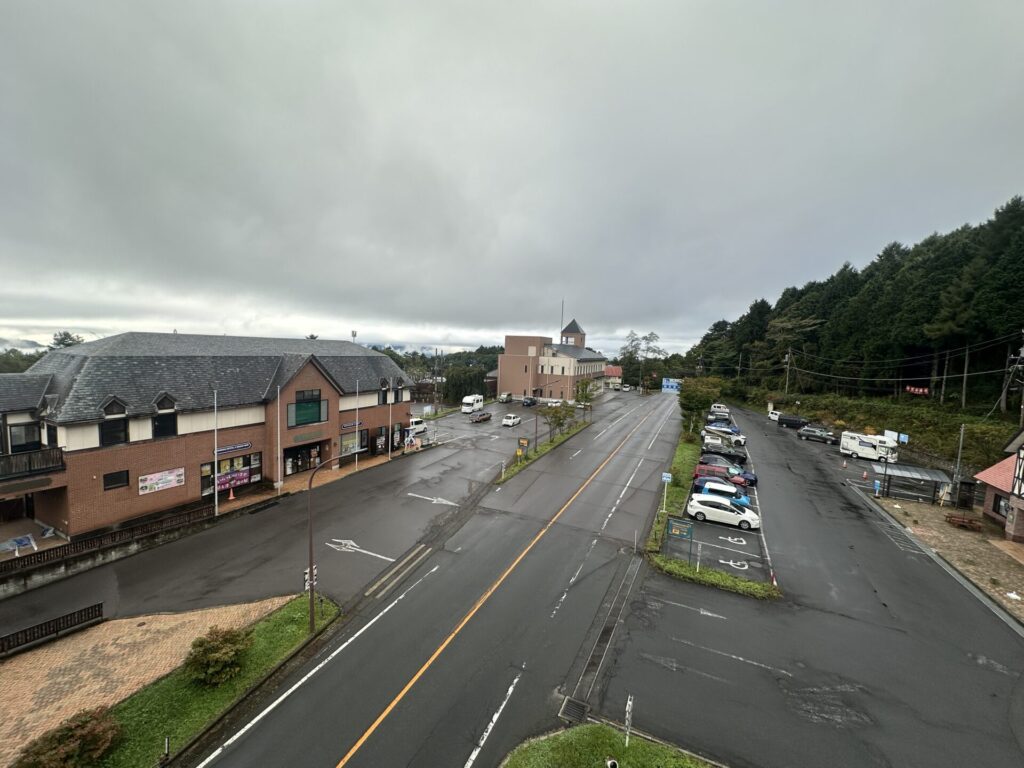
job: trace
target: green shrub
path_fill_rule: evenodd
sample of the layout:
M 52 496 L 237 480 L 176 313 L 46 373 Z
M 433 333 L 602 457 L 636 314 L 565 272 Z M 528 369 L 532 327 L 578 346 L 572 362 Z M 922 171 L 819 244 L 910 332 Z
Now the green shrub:
M 241 672 L 242 655 L 252 643 L 251 635 L 247 631 L 238 629 L 222 629 L 213 625 L 206 635 L 198 638 L 194 641 L 185 662 L 185 666 L 191 681 L 212 687 L 218 686 Z
M 102 707 L 79 712 L 25 746 L 11 768 L 90 768 L 98 765 L 101 760 L 121 738 L 121 728 L 107 708 Z

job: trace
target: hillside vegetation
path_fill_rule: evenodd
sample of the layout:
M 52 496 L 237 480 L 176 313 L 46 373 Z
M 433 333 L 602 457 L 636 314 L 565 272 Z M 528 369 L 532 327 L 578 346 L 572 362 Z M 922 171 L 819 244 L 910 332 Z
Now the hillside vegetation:
M 684 357 L 687 372 L 735 379 L 744 385 L 784 391 L 788 367 L 790 393 L 828 393 L 858 397 L 879 395 L 902 399 L 927 400 L 960 409 L 966 369 L 966 409 L 979 413 L 1017 411 L 1020 403 L 1020 388 L 1008 387 L 1008 356 L 1021 350 L 1024 321 L 1024 200 L 1019 195 L 997 210 L 989 221 L 976 226 L 967 225 L 947 234 L 935 234 L 910 247 L 891 242 L 861 271 L 846 263 L 828 279 L 785 289 L 774 305 L 761 298 L 751 304 L 747 312 L 734 321 L 718 320 Z

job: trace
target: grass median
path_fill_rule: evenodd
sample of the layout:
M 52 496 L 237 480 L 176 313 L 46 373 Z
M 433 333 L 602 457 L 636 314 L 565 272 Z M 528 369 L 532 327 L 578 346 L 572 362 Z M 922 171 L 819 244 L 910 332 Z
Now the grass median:
M 165 737 L 169 737 L 171 753 L 179 749 L 216 719 L 301 644 L 308 636 L 308 598 L 301 595 L 252 626 L 252 646 L 246 651 L 241 673 L 217 687 L 209 688 L 192 682 L 182 666 L 112 707 L 112 715 L 122 726 L 124 738 L 101 763 L 104 768 L 152 768 L 162 752 Z M 317 611 L 317 630 L 323 628 L 338 614 L 339 608 L 325 598 L 322 611 Z
M 588 724 L 574 727 L 522 745 L 512 752 L 504 764 L 505 768 L 593 768 L 604 765 L 607 758 L 611 757 L 617 760 L 620 766 L 635 768 L 710 768 L 711 764 L 669 746 L 653 742 L 633 735 L 627 749 L 622 731 L 604 725 Z
M 555 435 L 553 439 L 545 442 L 536 447 L 529 457 L 524 458 L 520 463 L 514 464 L 506 469 L 504 477 L 497 481 L 499 484 L 506 481 L 549 452 L 591 424 L 591 422 L 579 421 L 568 427 L 563 433 Z

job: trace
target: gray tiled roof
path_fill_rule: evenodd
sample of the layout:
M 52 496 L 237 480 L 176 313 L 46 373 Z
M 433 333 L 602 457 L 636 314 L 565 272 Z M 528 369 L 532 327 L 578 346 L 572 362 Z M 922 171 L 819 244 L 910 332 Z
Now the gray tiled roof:
M 36 409 L 42 401 L 51 378 L 49 374 L 4 373 L 0 375 L 0 413 L 19 411 L 30 411 Z
M 377 389 L 382 379 L 409 378 L 389 357 L 347 341 L 257 338 L 179 334 L 128 333 L 49 352 L 24 375 L 53 377 L 48 392 L 58 394 L 58 403 L 50 417 L 59 423 L 102 419 L 102 403 L 112 395 L 124 403 L 130 416 L 155 414 L 155 402 L 164 392 L 176 401 L 178 410 L 205 410 L 213 407 L 213 390 L 217 390 L 218 404 L 225 407 L 266 402 L 276 397 L 276 387 L 287 383 L 304 364 L 314 358 L 327 375 L 343 392 L 355 392 L 358 380 L 360 389 Z
M 585 333 L 574 318 L 562 331 L 563 334 L 583 334 Z
M 601 354 L 591 349 L 572 345 L 560 344 L 551 344 L 547 346 L 559 354 L 574 358 L 580 361 L 603 361 L 607 359 Z

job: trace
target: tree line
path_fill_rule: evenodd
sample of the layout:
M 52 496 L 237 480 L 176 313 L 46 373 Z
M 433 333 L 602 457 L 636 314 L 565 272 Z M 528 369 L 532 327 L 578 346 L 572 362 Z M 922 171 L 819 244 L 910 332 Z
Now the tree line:
M 1018 364 L 1024 324 L 1024 200 L 1019 195 L 995 211 L 991 219 L 976 226 L 966 225 L 946 234 L 934 234 L 911 246 L 891 242 L 861 271 L 846 263 L 827 279 L 785 289 L 774 305 L 759 297 L 739 319 L 716 321 L 683 358 L 684 375 L 726 377 L 750 386 L 855 396 L 890 395 L 899 398 L 920 398 L 1006 410 L 1020 394 L 1017 383 L 1024 366 Z

